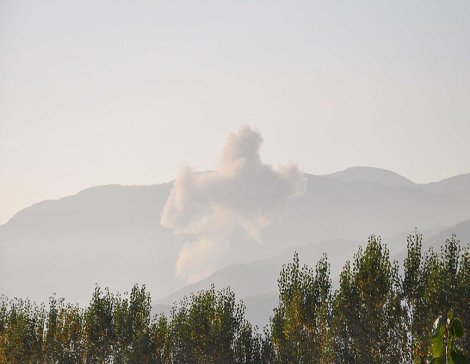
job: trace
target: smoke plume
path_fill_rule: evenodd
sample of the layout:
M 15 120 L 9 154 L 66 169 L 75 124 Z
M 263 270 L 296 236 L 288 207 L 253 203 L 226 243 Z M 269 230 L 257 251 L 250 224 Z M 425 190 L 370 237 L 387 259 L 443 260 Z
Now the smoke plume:
M 248 126 L 229 136 L 220 156 L 217 170 L 210 172 L 195 172 L 185 165 L 179 172 L 162 214 L 161 223 L 164 227 L 171 228 L 176 234 L 189 234 L 194 238 L 186 242 L 180 251 L 176 266 L 176 274 L 191 283 L 210 275 L 217 267 L 218 262 L 227 254 L 230 238 L 234 230 L 238 228 L 245 232 L 248 237 L 255 241 L 261 241 L 261 234 L 264 228 L 274 220 L 280 217 L 289 199 L 304 193 L 306 188 L 306 180 L 302 172 L 294 165 L 277 168 L 262 163 L 258 152 L 262 141 L 261 135 Z

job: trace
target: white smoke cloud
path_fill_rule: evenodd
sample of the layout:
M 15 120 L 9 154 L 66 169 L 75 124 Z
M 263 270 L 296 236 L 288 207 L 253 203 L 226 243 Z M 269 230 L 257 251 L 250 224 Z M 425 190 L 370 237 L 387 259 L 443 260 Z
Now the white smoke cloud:
M 262 163 L 259 154 L 259 149 L 262 142 L 261 135 L 248 126 L 229 136 L 220 156 L 217 170 L 212 172 L 198 173 L 185 166 L 179 172 L 162 214 L 161 223 L 164 227 L 171 228 L 178 234 L 192 234 L 194 239 L 185 243 L 179 254 L 176 267 L 176 274 L 190 282 L 204 278 L 216 269 L 218 261 L 227 254 L 230 237 L 236 228 L 240 228 L 253 240 L 260 241 L 262 230 L 274 220 L 280 217 L 289 199 L 304 193 L 306 188 L 306 179 L 302 172 L 294 165 L 276 168 Z

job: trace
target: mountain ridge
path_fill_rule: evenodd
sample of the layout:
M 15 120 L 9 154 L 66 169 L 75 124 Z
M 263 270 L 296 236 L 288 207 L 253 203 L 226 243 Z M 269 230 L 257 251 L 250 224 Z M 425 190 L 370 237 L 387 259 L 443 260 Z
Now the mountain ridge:
M 20 296 L 45 301 L 53 291 L 74 301 L 86 302 L 95 283 L 121 291 L 127 290 L 135 283 L 146 283 L 156 300 L 186 286 L 185 282 L 175 276 L 175 263 L 180 249 L 191 236 L 187 235 L 175 236 L 173 232 L 160 226 L 161 212 L 173 185 L 169 183 L 141 186 L 103 185 L 85 189 L 74 195 L 55 200 L 47 200 L 19 212 L 7 223 L 0 226 L 0 291 L 10 296 Z M 260 259 L 268 259 L 291 247 L 308 245 L 313 242 L 342 239 L 360 241 L 372 233 L 387 236 L 413 230 L 415 226 L 424 229 L 451 225 L 458 221 L 470 218 L 470 204 L 463 198 L 430 191 L 420 185 L 406 186 L 391 186 L 372 181 L 358 181 L 346 182 L 333 178 L 306 174 L 307 190 L 305 194 L 290 201 L 282 217 L 265 228 L 261 237 L 262 243 L 253 242 L 240 230 L 235 231 L 228 245 L 228 252 L 224 259 L 214 268 L 214 272 L 236 263 L 247 264 Z
M 342 170 L 327 174 L 316 175 L 316 174 L 305 173 L 305 175 L 315 177 L 324 177 L 347 182 L 348 178 L 352 178 L 347 176 L 351 172 L 372 172 L 374 173 L 378 171 L 385 172 L 385 175 L 393 176 L 408 182 L 404 185 L 400 185 L 399 187 L 407 186 L 410 187 L 414 186 L 426 188 L 431 191 L 436 190 L 435 186 L 442 184 L 447 184 L 459 180 L 469 181 L 469 194 L 468 198 L 470 198 L 470 172 L 456 175 L 432 182 L 418 184 L 392 170 L 377 167 L 359 166 L 353 166 Z M 1 227 L 9 223 L 14 218 L 23 211 L 44 203 L 55 202 L 82 194 L 97 190 L 109 188 L 152 188 L 158 186 L 172 186 L 174 180 L 171 181 L 146 185 L 142 185 L 130 184 L 131 185 L 113 183 L 101 185 L 91 186 L 72 194 L 53 199 L 47 199 L 39 201 L 23 208 L 16 213 L 0 226 Z M 380 182 L 375 181 L 375 178 L 365 178 L 349 181 L 350 182 L 375 182 L 381 184 Z M 385 185 L 393 186 L 393 183 L 390 182 Z M 211 171 L 206 171 L 198 173 L 206 173 Z
M 392 187 L 409 187 L 416 186 L 416 184 L 407 178 L 393 171 L 381 168 L 360 166 L 355 166 L 323 176 L 347 182 L 356 182 L 363 181 L 373 182 L 386 185 Z

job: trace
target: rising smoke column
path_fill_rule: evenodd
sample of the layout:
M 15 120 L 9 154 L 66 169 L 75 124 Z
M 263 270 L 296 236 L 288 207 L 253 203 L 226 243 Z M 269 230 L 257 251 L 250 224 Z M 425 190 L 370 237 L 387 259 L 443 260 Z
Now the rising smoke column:
M 260 241 L 262 230 L 274 220 L 280 217 L 289 199 L 304 193 L 306 188 L 306 180 L 304 174 L 294 165 L 277 168 L 262 163 L 258 152 L 263 139 L 258 132 L 247 126 L 229 136 L 220 156 L 217 170 L 203 173 L 196 172 L 185 166 L 180 170 L 162 213 L 161 223 L 164 227 L 171 228 L 177 234 L 191 234 L 195 238 L 185 243 L 180 252 L 176 266 L 176 274 L 191 283 L 207 276 L 215 270 L 217 263 L 227 252 L 229 240 L 235 228 L 240 228 L 253 240 Z

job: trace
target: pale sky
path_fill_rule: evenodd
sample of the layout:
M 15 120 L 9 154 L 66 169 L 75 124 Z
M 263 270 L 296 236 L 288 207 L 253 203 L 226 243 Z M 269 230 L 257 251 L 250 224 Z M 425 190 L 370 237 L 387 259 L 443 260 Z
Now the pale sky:
M 264 139 L 261 154 L 264 161 L 275 165 L 293 161 L 307 173 L 322 174 L 358 165 L 380 167 L 393 170 L 417 182 L 430 182 L 470 171 L 470 1 L 398 1 L 290 1 L 222 0 L 206 1 L 110 0 L 104 1 L 0 0 L 0 224 L 21 209 L 44 199 L 63 197 L 91 186 L 103 184 L 150 184 L 172 180 L 183 160 L 197 169 L 213 169 L 226 136 L 244 125 L 250 125 L 260 131 Z

